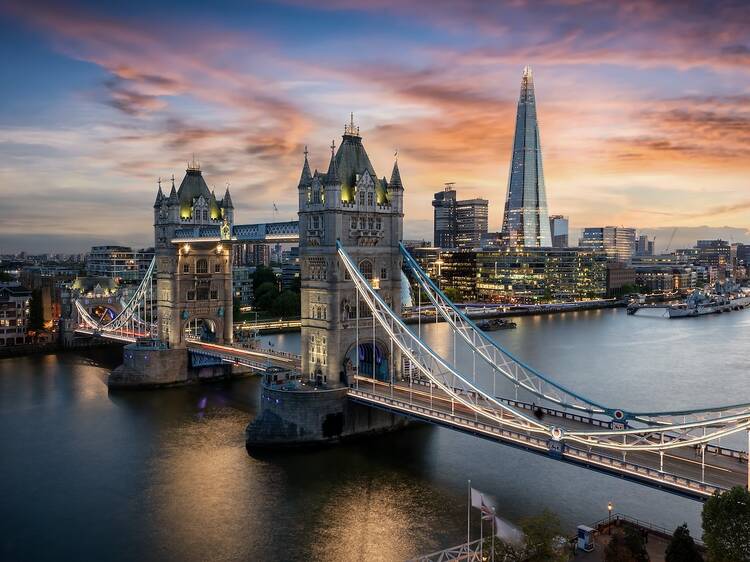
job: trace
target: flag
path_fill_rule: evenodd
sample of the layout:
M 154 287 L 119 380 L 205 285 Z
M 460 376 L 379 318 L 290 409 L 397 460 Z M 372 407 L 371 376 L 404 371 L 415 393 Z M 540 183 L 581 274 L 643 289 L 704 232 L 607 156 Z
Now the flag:
M 483 519 L 488 520 L 492 520 L 492 513 L 495 506 L 493 501 L 478 490 L 471 488 L 471 506 L 480 510 Z
M 498 538 L 512 545 L 519 546 L 524 543 L 524 533 L 517 527 L 502 518 L 495 516 L 495 533 Z

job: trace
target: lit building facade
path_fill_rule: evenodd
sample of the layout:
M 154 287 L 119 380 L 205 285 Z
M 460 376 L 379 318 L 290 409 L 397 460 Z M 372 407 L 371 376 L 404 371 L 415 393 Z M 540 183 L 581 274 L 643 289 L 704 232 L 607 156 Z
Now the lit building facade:
M 27 343 L 27 336 L 29 313 L 29 303 L 31 296 L 31 291 L 18 285 L 1 285 L 0 290 L 0 347 L 8 347 Z
M 517 111 L 515 131 L 508 186 L 503 218 L 502 233 L 511 245 L 517 245 L 535 247 L 552 247 L 543 170 L 541 147 L 537 117 L 534 84 L 531 69 L 527 66 L 523 73 Z
M 549 218 L 552 243 L 552 247 L 564 248 L 569 246 L 569 222 L 568 217 L 560 215 L 553 215 Z
M 480 247 L 482 238 L 488 231 L 488 200 L 480 198 L 464 200 L 458 200 L 456 191 L 449 185 L 443 191 L 435 193 L 432 204 L 434 208 L 434 245 L 446 249 L 460 248 L 473 249 Z
M 585 228 L 582 237 L 579 242 L 579 246 L 605 254 L 608 259 L 625 263 L 630 261 L 634 253 L 635 245 L 635 228 L 607 226 L 605 227 L 593 227 Z

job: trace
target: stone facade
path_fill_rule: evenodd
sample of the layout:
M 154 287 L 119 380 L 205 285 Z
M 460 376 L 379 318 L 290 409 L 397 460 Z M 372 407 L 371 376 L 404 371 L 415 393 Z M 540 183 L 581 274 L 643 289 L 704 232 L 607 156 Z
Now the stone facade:
M 301 333 L 302 376 L 332 386 L 349 384 L 356 359 L 356 290 L 337 254 L 336 241 L 340 241 L 365 276 L 378 288 L 383 299 L 398 312 L 401 301 L 401 257 L 398 245 L 402 237 L 403 203 L 403 188 L 397 162 L 393 168 L 390 181 L 377 177 L 364 148 L 359 131 L 353 124 L 346 127 L 338 151 L 332 144 L 331 159 L 327 173 L 311 172 L 306 153 L 299 186 L 299 214 L 302 324 Z M 400 356 L 391 357 L 389 348 L 383 344 L 388 338 L 377 325 L 375 332 L 378 352 L 373 354 L 393 367 L 395 373 L 400 372 Z M 361 302 L 359 325 L 360 344 L 373 341 L 372 322 Z
M 408 423 L 407 418 L 370 407 L 361 405 L 348 400 L 345 388 L 311 391 L 276 390 L 264 387 L 261 396 L 261 414 L 246 428 L 246 445 L 248 449 L 286 447 L 304 445 L 318 445 L 392 430 L 403 427 Z
M 156 293 L 159 338 L 171 347 L 184 347 L 186 329 L 191 328 L 194 334 L 199 331 L 205 336 L 219 343 L 232 343 L 232 284 L 231 241 L 227 235 L 220 243 L 183 238 L 179 245 L 172 242 L 178 229 L 212 227 L 221 232 L 233 224 L 233 207 L 228 188 L 223 199 L 218 201 L 213 193 L 209 191 L 198 166 L 193 163 L 188 168 L 179 190 L 175 189 L 173 179 L 171 194 L 164 198 L 160 187 L 154 207 L 156 274 Z

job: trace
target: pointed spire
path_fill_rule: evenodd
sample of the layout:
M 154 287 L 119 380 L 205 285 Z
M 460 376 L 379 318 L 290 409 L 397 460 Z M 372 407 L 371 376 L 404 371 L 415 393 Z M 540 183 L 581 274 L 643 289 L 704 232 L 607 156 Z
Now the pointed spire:
M 167 204 L 170 205 L 176 205 L 178 202 L 178 197 L 174 182 L 174 176 L 172 176 L 172 180 L 173 178 L 170 194 L 167 200 Z
M 339 183 L 339 181 L 335 158 L 335 143 L 333 140 L 330 147 L 331 149 L 331 159 L 329 165 L 328 171 L 326 175 L 326 182 L 330 184 L 335 184 Z
M 233 203 L 230 195 L 229 188 L 229 184 L 227 184 L 227 185 L 224 197 L 222 201 L 222 207 L 225 209 L 233 209 Z
M 403 189 L 403 186 L 398 165 L 398 161 L 396 158 L 393 168 L 389 184 L 389 188 L 394 188 Z
M 312 176 L 310 170 L 308 159 L 308 149 L 305 145 L 304 154 L 304 161 L 303 168 L 298 186 L 299 187 L 306 186 L 310 184 L 312 180 Z
M 156 198 L 154 205 L 154 207 L 159 207 L 164 199 L 164 196 L 161 187 L 161 178 L 159 178 L 158 183 L 158 190 Z

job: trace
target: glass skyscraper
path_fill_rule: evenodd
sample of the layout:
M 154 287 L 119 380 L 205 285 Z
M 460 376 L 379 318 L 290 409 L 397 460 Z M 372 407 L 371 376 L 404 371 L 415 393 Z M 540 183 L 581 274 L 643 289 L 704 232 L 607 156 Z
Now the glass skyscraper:
M 546 197 L 533 80 L 531 68 L 526 66 L 523 73 L 517 112 L 513 150 L 509 175 L 508 189 L 503 218 L 502 235 L 511 245 L 551 247 L 552 243 Z

